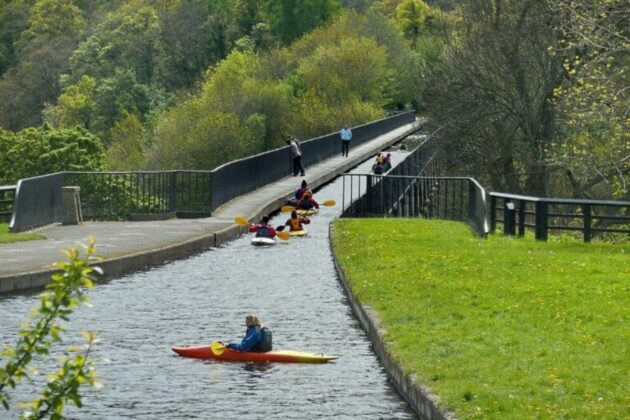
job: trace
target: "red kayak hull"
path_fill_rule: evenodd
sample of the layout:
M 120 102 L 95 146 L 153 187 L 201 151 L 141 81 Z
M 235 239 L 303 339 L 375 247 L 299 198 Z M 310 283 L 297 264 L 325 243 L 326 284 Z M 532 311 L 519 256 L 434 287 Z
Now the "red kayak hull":
M 226 348 L 216 354 L 211 349 L 209 345 L 204 346 L 173 347 L 172 350 L 180 356 L 201 359 L 209 359 L 239 362 L 258 362 L 267 363 L 271 362 L 288 363 L 324 363 L 338 358 L 334 356 L 301 352 L 288 350 L 265 352 L 266 353 L 248 352 L 242 352 L 236 351 Z

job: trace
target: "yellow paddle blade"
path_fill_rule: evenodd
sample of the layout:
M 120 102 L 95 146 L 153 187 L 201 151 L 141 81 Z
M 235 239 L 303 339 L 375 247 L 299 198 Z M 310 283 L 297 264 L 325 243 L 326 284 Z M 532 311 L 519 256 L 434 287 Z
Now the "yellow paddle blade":
M 210 347 L 213 354 L 218 356 L 222 354 L 226 348 L 224 344 L 216 341 L 211 343 Z
M 327 200 L 322 203 L 323 206 L 330 207 L 334 206 L 336 204 L 335 200 Z
M 281 208 L 281 212 L 290 212 L 295 209 L 295 207 L 287 205 L 282 207 Z
M 290 236 L 291 235 L 287 232 L 281 231 L 277 231 L 276 234 L 277 235 L 279 239 L 284 240 L 289 240 Z
M 234 223 L 243 226 L 249 226 L 249 222 L 248 221 L 245 217 L 241 216 L 237 216 L 234 221 Z

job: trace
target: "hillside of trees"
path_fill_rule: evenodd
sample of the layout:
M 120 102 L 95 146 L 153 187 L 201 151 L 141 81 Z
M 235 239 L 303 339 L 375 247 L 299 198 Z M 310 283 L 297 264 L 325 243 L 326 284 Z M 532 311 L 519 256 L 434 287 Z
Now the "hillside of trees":
M 448 154 L 451 174 L 473 175 L 491 189 L 536 195 L 601 198 L 629 198 L 630 146 L 628 135 L 629 10 L 626 0 L 243 0 L 1 0 L 0 13 L 0 184 L 14 183 L 19 178 L 63 169 L 112 170 L 169 169 L 211 169 L 226 161 L 281 146 L 287 133 L 307 138 L 379 118 L 396 109 L 413 108 L 428 118 L 428 129 Z

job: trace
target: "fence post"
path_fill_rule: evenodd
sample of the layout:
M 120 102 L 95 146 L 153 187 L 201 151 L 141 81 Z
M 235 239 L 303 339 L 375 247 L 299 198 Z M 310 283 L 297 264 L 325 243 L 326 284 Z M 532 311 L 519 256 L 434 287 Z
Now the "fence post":
M 584 220 L 583 237 L 584 242 L 591 242 L 591 229 L 592 221 L 591 206 L 588 204 L 583 204 L 582 207 L 584 216 Z
M 495 233 L 496 229 L 496 204 L 497 200 L 496 196 L 492 195 L 490 197 L 490 233 Z M 472 190 L 472 187 L 469 189 Z
M 506 200 L 504 203 L 504 213 L 503 217 L 504 223 L 504 235 L 509 236 L 515 236 L 515 207 L 513 202 Z
M 546 241 L 548 232 L 548 202 L 538 201 L 537 200 L 536 204 L 535 225 L 536 239 Z
M 518 212 L 519 216 L 518 223 L 518 236 L 520 237 L 524 236 L 525 232 L 525 216 L 526 218 L 525 211 L 526 203 L 524 200 L 520 200 L 519 203 L 519 207 Z
M 172 170 L 169 174 L 169 180 L 168 203 L 168 212 L 177 212 L 177 184 L 176 186 L 177 178 L 177 172 Z

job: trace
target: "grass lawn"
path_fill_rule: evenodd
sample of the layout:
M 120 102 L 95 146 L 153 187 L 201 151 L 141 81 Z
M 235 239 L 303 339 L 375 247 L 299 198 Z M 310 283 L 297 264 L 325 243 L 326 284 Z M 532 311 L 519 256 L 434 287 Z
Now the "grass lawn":
M 493 235 L 487 240 L 474 237 L 467 225 L 454 222 L 413 219 L 340 219 L 333 224 L 333 249 L 347 275 L 352 291 L 362 303 L 376 309 L 391 341 L 389 349 L 406 372 L 413 373 L 440 398 L 442 407 L 455 412 L 458 418 L 519 419 L 543 418 L 556 419 L 629 419 L 630 407 L 630 244 L 587 244 L 568 238 L 550 238 L 549 242 L 538 242 L 531 238 L 519 239 Z
M 13 233 L 9 232 L 8 224 L 0 223 L 0 243 L 9 243 L 13 242 L 33 240 L 39 239 L 43 239 L 45 238 L 41 235 L 33 233 Z

